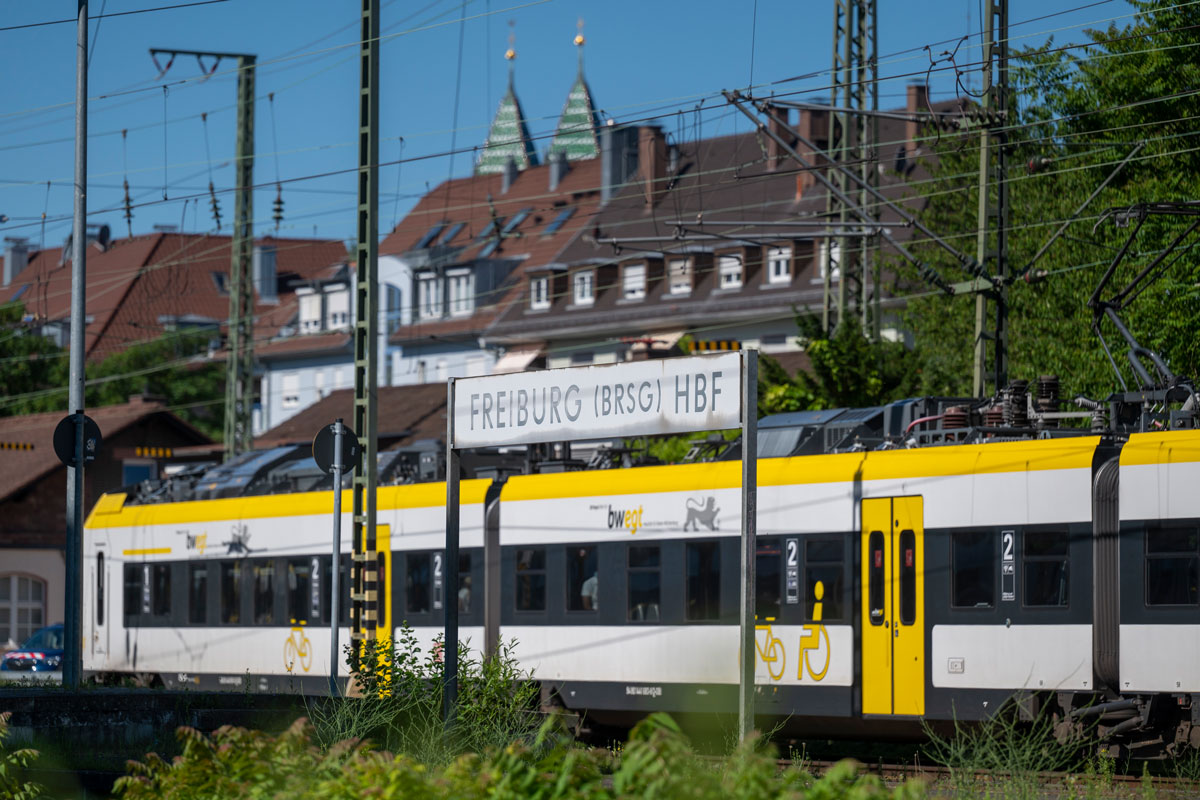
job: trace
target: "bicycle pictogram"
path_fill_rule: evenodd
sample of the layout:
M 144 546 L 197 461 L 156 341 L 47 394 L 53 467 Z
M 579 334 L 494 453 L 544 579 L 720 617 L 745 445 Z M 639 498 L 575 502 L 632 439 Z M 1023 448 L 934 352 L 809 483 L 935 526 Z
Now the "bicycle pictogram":
M 766 617 L 767 625 L 755 625 L 755 647 L 759 657 L 767 666 L 769 674 L 773 680 L 779 680 L 785 672 L 785 647 L 782 640 L 774 636 L 770 623 L 775 621 L 775 617 Z M 765 644 L 760 644 L 758 631 L 766 631 Z M 778 667 L 773 666 L 777 663 Z
M 803 625 L 804 634 L 800 638 L 799 646 L 800 654 L 797 679 L 802 681 L 806 670 L 811 679 L 818 682 L 825 677 L 830 665 L 831 651 L 828 633 L 822 621 L 824 589 L 823 582 L 817 581 L 813 587 L 814 591 L 813 623 Z M 814 671 L 810 657 L 810 651 L 820 650 L 823 641 L 824 647 L 824 663 L 819 671 Z
M 312 644 L 305 634 L 302 626 L 293 626 L 289 637 L 284 644 L 284 664 L 287 672 L 292 672 L 298 660 L 303 671 L 308 673 L 312 664 Z

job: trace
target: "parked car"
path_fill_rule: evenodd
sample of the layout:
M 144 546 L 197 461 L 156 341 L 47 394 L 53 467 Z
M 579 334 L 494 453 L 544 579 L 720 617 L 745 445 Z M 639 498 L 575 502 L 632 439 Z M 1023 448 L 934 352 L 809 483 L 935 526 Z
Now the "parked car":
M 39 629 L 18 648 L 5 654 L 0 667 L 0 671 L 21 674 L 60 672 L 65 643 L 64 628 L 62 623 Z M 17 677 L 11 674 L 5 677 Z

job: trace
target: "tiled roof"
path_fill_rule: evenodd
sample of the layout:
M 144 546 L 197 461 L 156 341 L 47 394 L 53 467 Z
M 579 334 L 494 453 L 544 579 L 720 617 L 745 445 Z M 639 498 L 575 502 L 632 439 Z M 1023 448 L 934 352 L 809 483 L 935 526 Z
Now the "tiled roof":
M 267 360 L 299 355 L 303 356 L 340 351 L 351 352 L 352 337 L 349 333 L 338 331 L 309 335 L 294 335 L 281 338 L 255 346 L 255 357 Z
M 377 399 L 379 437 L 385 445 L 425 438 L 444 438 L 446 429 L 446 410 L 447 390 L 445 382 L 378 388 Z M 333 392 L 320 401 L 306 408 L 256 439 L 255 448 L 311 441 L 319 429 L 340 417 L 349 425 L 353 425 L 353 408 L 354 392 L 351 388 Z
M 490 128 L 487 140 L 475 168 L 475 175 L 497 174 L 503 171 L 508 160 L 512 159 L 521 171 L 537 164 L 537 154 L 532 142 L 528 126 L 515 91 L 511 67 L 506 94 L 502 99 Z
M 194 320 L 212 320 L 224 327 L 229 315 L 227 288 L 230 273 L 231 237 L 206 234 L 156 233 L 113 242 L 105 252 L 90 246 L 86 264 L 86 314 L 91 320 L 85 332 L 85 346 L 89 357 L 102 357 L 164 333 L 164 324 L 172 318 L 189 317 Z M 14 278 L 12 285 L 0 288 L 0 305 L 18 297 L 36 323 L 70 321 L 71 269 L 70 259 L 60 265 L 61 248 L 31 253 L 28 266 Z M 267 237 L 255 242 L 276 247 L 276 274 L 281 277 L 309 278 L 346 256 L 343 242 L 336 240 L 279 239 Z M 295 299 L 285 285 L 277 303 L 263 303 L 256 297 L 256 340 L 270 338 L 295 315 Z

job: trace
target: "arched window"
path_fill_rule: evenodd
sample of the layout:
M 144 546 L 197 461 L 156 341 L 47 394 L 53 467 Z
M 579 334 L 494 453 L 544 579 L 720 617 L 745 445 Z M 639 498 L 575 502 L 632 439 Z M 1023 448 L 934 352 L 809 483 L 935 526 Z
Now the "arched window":
M 31 636 L 33 632 L 46 625 L 46 583 L 36 577 L 25 575 L 9 574 L 0 576 L 0 646 L 11 640 L 17 646 Z

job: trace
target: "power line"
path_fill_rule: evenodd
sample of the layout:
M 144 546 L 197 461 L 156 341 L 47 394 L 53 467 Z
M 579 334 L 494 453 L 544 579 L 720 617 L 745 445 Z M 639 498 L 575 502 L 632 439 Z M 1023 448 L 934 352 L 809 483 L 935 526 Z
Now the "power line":
M 88 17 L 88 21 L 97 20 L 113 17 L 120 17 L 146 13 L 209 5 L 227 2 L 229 0 L 198 0 L 194 2 L 128 11 L 97 15 Z M 68 23 L 78 23 L 77 18 L 66 18 L 62 19 L 0 27 L 0 32 L 47 26 Z

